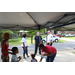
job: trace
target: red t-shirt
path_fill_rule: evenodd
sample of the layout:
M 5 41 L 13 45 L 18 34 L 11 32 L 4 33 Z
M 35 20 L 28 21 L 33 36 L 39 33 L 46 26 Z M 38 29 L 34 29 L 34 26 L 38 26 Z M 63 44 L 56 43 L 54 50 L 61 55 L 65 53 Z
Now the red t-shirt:
M 46 45 L 45 48 L 46 46 L 46 50 L 44 51 L 42 48 L 42 52 L 45 52 L 48 54 L 49 53 L 52 51 L 54 55 L 57 51 L 56 48 L 52 46 Z
M 4 51 L 7 51 L 8 53 L 8 47 L 10 46 L 5 44 Z M 2 53 L 2 55 L 4 55 L 8 56 L 10 54 Z

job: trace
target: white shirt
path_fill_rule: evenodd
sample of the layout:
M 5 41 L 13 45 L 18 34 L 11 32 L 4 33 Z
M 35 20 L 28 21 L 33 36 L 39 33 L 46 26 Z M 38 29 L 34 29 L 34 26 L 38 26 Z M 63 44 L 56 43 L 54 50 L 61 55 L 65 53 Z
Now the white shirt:
M 12 62 L 17 62 L 18 60 L 17 55 L 12 55 L 11 63 Z
M 53 36 L 51 35 L 53 34 L 49 34 L 47 37 L 47 43 L 51 43 L 49 42 L 51 41 Z
M 22 44 L 24 41 L 25 46 L 27 46 L 27 39 L 26 38 L 22 38 Z M 23 44 L 22 45 L 23 47 Z

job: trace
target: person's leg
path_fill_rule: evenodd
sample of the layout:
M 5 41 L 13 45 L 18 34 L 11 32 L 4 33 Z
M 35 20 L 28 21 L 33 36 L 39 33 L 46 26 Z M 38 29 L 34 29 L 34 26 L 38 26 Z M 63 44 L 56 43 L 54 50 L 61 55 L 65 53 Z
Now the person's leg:
M 28 54 L 28 48 L 26 46 L 26 53 L 27 57 L 29 57 Z
M 39 45 L 35 44 L 35 56 L 37 54 L 37 50 L 38 46 Z
M 46 62 L 50 62 L 51 58 L 52 57 L 48 56 L 47 55 Z
M 25 54 L 26 50 L 25 51 L 23 46 L 23 58 L 25 58 Z
M 41 55 L 41 49 L 39 48 L 39 53 Z M 39 44 L 38 44 L 39 45 Z M 39 47 L 39 46 L 38 46 Z
M 26 48 L 26 55 L 28 55 L 27 46 Z
M 8 55 L 7 60 L 9 63 L 9 57 Z
M 56 53 L 51 56 L 51 61 L 49 62 L 53 62 L 55 58 L 56 54 Z

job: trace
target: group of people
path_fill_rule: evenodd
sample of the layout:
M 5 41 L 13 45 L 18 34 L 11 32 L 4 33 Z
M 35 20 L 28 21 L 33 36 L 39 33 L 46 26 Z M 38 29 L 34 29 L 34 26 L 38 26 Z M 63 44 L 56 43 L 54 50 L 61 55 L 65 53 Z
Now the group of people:
M 12 54 L 11 62 L 19 62 L 21 60 L 21 56 L 17 57 L 16 53 L 17 54 L 19 52 L 17 47 L 13 47 L 12 49 L 8 49 L 9 45 L 9 41 L 8 41 L 10 37 L 10 34 L 8 33 L 4 33 L 3 35 L 3 39 L 4 39 L 1 43 L 1 51 L 2 55 L 1 56 L 2 62 L 9 62 L 9 54 Z
M 39 53 L 41 56 L 41 58 L 39 62 L 41 62 L 45 55 L 46 57 L 47 55 L 46 62 L 53 62 L 57 52 L 56 48 L 52 46 L 52 33 L 51 35 L 49 30 L 48 32 L 47 41 L 47 45 L 44 45 L 42 42 L 42 38 L 39 34 L 39 31 L 37 34 L 34 39 L 35 41 L 35 51 L 32 55 L 31 53 L 32 60 L 31 58 L 31 62 L 37 62 L 37 59 L 35 57 L 37 53 L 37 49 L 39 46 Z M 9 45 L 9 41 L 8 41 L 10 37 L 10 34 L 8 33 L 4 33 L 3 38 L 4 39 L 1 43 L 1 51 L 2 53 L 1 58 L 3 62 L 9 62 L 9 54 L 12 54 L 11 62 L 19 62 L 21 60 L 21 56 L 17 57 L 16 53 L 17 55 L 19 52 L 17 47 L 13 47 L 12 49 L 8 49 Z M 28 34 L 24 34 L 22 40 L 23 47 L 22 45 L 23 49 L 23 58 L 26 59 L 26 56 L 29 57 L 28 52 L 27 37 L 26 39 L 27 35 Z
M 39 36 L 39 31 L 37 34 L 34 39 L 35 39 L 35 53 L 33 54 L 34 56 L 34 58 L 37 53 L 37 49 L 39 46 L 39 54 L 41 54 L 41 56 L 40 63 L 44 57 L 45 56 L 47 56 L 46 61 L 47 62 L 53 62 L 55 57 L 57 53 L 57 52 L 56 48 L 51 45 L 53 44 L 52 37 L 53 37 L 50 31 L 48 31 L 47 41 L 47 45 L 44 45 L 42 42 L 42 38 L 43 37 Z M 35 57 L 33 60 L 37 61 L 36 60 Z M 41 52 L 42 50 L 42 54 Z

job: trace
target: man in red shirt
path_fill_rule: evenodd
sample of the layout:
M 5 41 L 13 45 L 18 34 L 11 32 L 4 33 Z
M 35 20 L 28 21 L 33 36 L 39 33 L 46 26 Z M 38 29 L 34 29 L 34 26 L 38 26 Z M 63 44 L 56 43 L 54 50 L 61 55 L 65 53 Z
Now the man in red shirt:
M 39 47 L 42 51 L 42 53 L 43 51 L 42 56 L 47 56 L 46 61 L 47 62 L 53 62 L 56 55 L 57 51 L 55 47 L 47 45 L 45 47 L 44 44 L 40 43 L 39 46 Z M 41 57 L 40 62 L 42 61 L 43 57 Z

